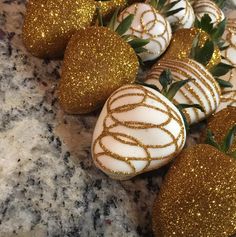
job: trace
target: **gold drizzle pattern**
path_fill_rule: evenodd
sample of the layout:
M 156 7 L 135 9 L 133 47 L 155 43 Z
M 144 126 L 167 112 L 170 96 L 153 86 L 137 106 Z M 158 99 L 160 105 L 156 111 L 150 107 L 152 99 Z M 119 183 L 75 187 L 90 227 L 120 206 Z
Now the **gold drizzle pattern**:
M 169 59 L 167 60 L 161 60 L 159 63 L 155 64 L 151 71 L 148 75 L 146 79 L 146 83 L 152 83 L 154 79 L 156 84 L 160 85 L 158 81 L 160 75 L 164 69 L 169 68 L 171 71 L 176 81 L 183 80 L 189 78 L 195 79 L 195 80 L 187 84 L 179 90 L 177 94 L 174 99 L 175 104 L 185 103 L 190 104 L 198 104 L 202 106 L 205 111 L 204 113 L 194 108 L 190 108 L 183 111 L 189 123 L 192 124 L 198 122 L 212 114 L 217 108 L 220 102 L 220 89 L 218 85 L 210 73 L 201 65 L 195 61 L 191 59 L 184 59 L 180 60 L 176 59 Z
M 195 14 L 198 19 L 200 19 L 202 18 L 204 14 L 208 14 L 211 18 L 213 23 L 216 24 L 220 23 L 225 18 L 224 14 L 221 9 L 217 6 L 217 4 L 210 0 L 198 0 L 197 2 L 196 0 L 193 6 Z
M 134 176 L 157 168 L 165 164 L 179 153 L 183 147 L 185 142 L 185 130 L 182 118 L 180 114 L 170 102 L 162 95 L 156 92 L 152 89 L 137 85 L 128 85 L 122 87 L 112 94 L 105 105 L 106 112 L 107 112 L 103 121 L 103 126 L 101 134 L 95 139 L 92 147 L 93 153 L 93 158 L 95 162 L 104 172 L 113 176 L 117 175 L 130 176 Z M 132 147 L 142 149 L 145 155 L 144 157 L 132 156 L 132 154 L 128 157 L 116 153 L 112 150 L 107 148 L 103 142 L 103 138 L 110 138 L 115 140 L 124 145 L 128 145 Z M 141 136 L 137 135 L 137 132 L 146 130 L 150 131 L 152 129 L 158 129 L 162 131 L 166 136 L 169 137 L 169 142 L 162 144 L 162 139 L 155 141 L 155 144 L 144 144 Z M 157 113 L 156 122 L 150 122 L 142 121 L 145 115 L 136 116 L 132 122 L 129 119 L 125 120 L 125 115 L 121 120 L 122 113 L 133 111 L 142 108 L 153 110 Z M 118 171 L 108 167 L 99 159 L 105 156 L 107 160 L 108 158 L 123 162 L 130 167 L 131 172 L 124 172 L 121 170 Z M 164 156 L 161 155 L 153 157 L 150 150 L 155 149 L 169 148 L 174 145 L 174 152 L 168 151 L 168 154 Z M 138 170 L 133 161 L 142 161 L 146 163 L 141 170 Z M 176 123 L 177 135 L 168 127 L 173 121 Z M 160 161 L 164 163 L 154 164 L 152 163 L 156 161 Z M 163 115 L 165 119 L 162 122 Z
M 141 54 L 141 57 L 148 58 L 148 60 L 154 59 L 161 55 L 167 48 L 170 42 L 172 35 L 171 29 L 168 21 L 164 18 L 151 6 L 147 4 L 142 3 L 138 3 L 130 6 L 123 11 L 118 18 L 119 23 L 130 14 L 134 14 L 135 18 L 130 28 L 127 32 L 127 34 L 131 34 L 143 39 L 148 39 L 151 41 L 145 47 L 148 51 Z

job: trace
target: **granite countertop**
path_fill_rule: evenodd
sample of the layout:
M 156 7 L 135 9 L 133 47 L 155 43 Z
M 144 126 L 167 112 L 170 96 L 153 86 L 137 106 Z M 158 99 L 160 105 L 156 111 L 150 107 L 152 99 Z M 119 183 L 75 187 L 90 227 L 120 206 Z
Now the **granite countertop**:
M 84 116 L 68 116 L 60 109 L 56 97 L 56 88 L 60 75 L 60 68 L 61 62 L 55 61 L 41 60 L 31 56 L 23 46 L 21 38 L 21 30 L 25 9 L 25 4 L 23 0 L 0 0 L 0 7 L 0 142 L 0 237 L 7 236 L 41 237 L 48 236 L 52 237 L 103 236 L 127 237 L 152 236 L 151 229 L 151 212 L 153 201 L 157 194 L 166 168 L 134 178 L 130 181 L 115 181 L 108 178 L 94 166 L 91 159 L 90 146 L 93 130 L 97 118 L 96 114 Z

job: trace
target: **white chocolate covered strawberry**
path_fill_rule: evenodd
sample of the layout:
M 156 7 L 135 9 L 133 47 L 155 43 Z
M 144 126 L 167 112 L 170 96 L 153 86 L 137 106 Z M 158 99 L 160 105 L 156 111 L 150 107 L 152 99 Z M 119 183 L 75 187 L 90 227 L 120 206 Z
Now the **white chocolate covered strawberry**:
M 118 17 L 118 23 L 125 19 L 128 15 L 132 14 L 134 15 L 134 19 L 130 27 L 126 33 L 132 37 L 138 37 L 142 39 L 148 39 L 149 43 L 143 47 L 147 50 L 139 53 L 139 55 L 143 61 L 153 60 L 157 58 L 164 53 L 170 42 L 172 35 L 172 33 L 170 25 L 166 18 L 163 17 L 155 8 L 148 4 L 142 3 L 133 4 L 122 11 Z

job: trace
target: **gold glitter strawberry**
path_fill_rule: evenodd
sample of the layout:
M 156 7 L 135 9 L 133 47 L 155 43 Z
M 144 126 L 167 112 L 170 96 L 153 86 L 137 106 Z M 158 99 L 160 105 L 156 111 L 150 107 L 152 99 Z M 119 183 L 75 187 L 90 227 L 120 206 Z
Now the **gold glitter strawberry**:
M 224 41 L 222 40 L 222 36 L 225 30 L 226 24 L 226 20 L 222 21 L 214 27 L 209 15 L 205 14 L 200 21 L 196 19 L 195 28 L 185 29 L 180 29 L 175 32 L 172 39 L 171 43 L 164 56 L 165 59 L 172 58 L 176 58 L 180 59 L 189 57 L 194 40 L 197 35 L 199 35 L 200 46 L 203 47 L 206 41 L 210 40 L 214 42 L 214 52 L 211 59 L 206 67 L 209 69 L 213 67 L 221 62 L 221 49 L 223 49 Z
M 28 50 L 31 53 L 35 56 L 43 58 L 54 58 L 61 57 L 71 36 L 78 30 L 82 28 L 90 25 L 94 17 L 95 10 L 96 8 L 94 0 L 75 0 L 71 1 L 57 0 L 29 0 L 26 7 L 26 13 L 24 22 L 22 35 L 25 46 Z
M 153 211 L 153 229 L 156 237 L 170 237 L 174 236 L 183 237 L 209 236 L 220 237 L 226 237 L 231 236 L 236 233 L 236 175 L 236 151 L 232 150 L 233 138 L 236 131 L 235 110 L 230 110 L 216 116 L 213 120 L 218 120 L 214 122 L 213 130 L 217 133 L 215 139 L 211 131 L 208 131 L 208 144 L 202 144 L 191 147 L 183 151 L 170 169 L 165 178 L 159 194 L 154 204 Z M 218 126 L 219 123 L 224 124 L 225 119 L 224 114 L 230 113 L 233 123 L 227 123 L 227 126 L 233 124 L 228 133 L 220 126 Z M 219 135 L 219 131 L 224 133 Z
M 139 66 L 139 61 L 136 52 L 144 51 L 143 46 L 147 44 L 148 40 L 141 40 L 135 37 L 131 37 L 125 34 L 129 26 L 133 20 L 133 15 L 129 15 L 116 29 L 114 27 L 118 11 L 117 9 L 107 27 L 102 27 L 96 26 L 83 29 L 77 32 L 71 39 L 66 50 L 62 70 L 62 75 L 59 87 L 59 101 L 64 110 L 69 113 L 78 114 L 89 113 L 102 106 L 111 93 L 123 85 L 131 83 L 135 81 Z M 101 17 L 99 17 L 100 23 L 102 23 Z

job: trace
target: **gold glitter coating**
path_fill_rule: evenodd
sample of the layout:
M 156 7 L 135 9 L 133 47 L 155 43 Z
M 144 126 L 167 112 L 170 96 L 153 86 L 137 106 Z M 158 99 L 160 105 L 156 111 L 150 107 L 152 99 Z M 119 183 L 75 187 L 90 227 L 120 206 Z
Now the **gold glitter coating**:
M 101 11 L 102 16 L 106 17 L 110 15 L 114 12 L 117 7 L 119 7 L 124 8 L 127 4 L 127 0 L 112 0 L 108 1 L 98 1 L 96 2 L 96 6 L 100 8 L 100 13 Z
M 174 104 L 197 104 L 201 105 L 204 110 L 204 113 L 197 109 L 193 108 L 184 109 L 183 111 L 189 123 L 192 124 L 200 121 L 204 119 L 213 113 L 214 113 L 218 106 L 219 106 L 221 93 L 219 85 L 206 68 L 197 62 L 191 59 L 186 58 L 180 59 L 182 60 L 169 58 L 161 60 L 155 64 L 147 76 L 146 81 L 151 80 L 150 83 L 156 81 L 158 88 L 160 85 L 158 80 L 162 72 L 167 68 L 171 70 L 174 80 L 178 81 L 183 80 L 190 78 L 194 79 L 179 90 L 174 98 Z
M 89 113 L 102 105 L 110 95 L 110 94 L 121 86 L 128 83 L 133 83 L 138 72 L 139 64 L 136 54 L 129 44 L 122 40 L 119 35 L 105 27 L 89 27 L 89 28 L 79 30 L 70 40 L 66 50 L 62 70 L 62 76 L 59 87 L 59 100 L 64 110 L 69 113 Z
M 89 26 L 92 22 L 95 11 L 95 4 L 93 0 L 75 0 L 71 1 L 57 0 L 30 0 L 27 4 L 27 8 L 24 22 L 22 35 L 24 43 L 29 52 L 38 57 L 45 58 L 54 58 L 61 57 L 71 36 L 79 29 L 86 26 Z
M 187 149 L 180 154 L 166 176 L 160 192 L 154 204 L 153 213 L 153 229 L 156 237 L 200 237 L 204 236 L 215 237 L 229 237 L 236 233 L 236 168 L 236 161 L 226 156 L 214 148 L 208 145 L 197 145 Z
M 148 171 L 159 168 L 167 163 L 177 155 L 182 149 L 185 143 L 186 134 L 185 129 L 181 115 L 171 103 L 164 97 L 166 101 L 163 100 L 163 95 L 152 93 L 155 91 L 138 85 L 126 85 L 114 92 L 109 98 L 105 105 L 107 113 L 103 121 L 103 127 L 102 132 L 95 140 L 92 147 L 93 157 L 95 164 L 111 177 L 118 179 L 127 179 Z M 114 139 L 120 142 L 120 144 L 126 144 L 134 148 L 142 149 L 145 155 L 145 156 L 139 158 L 135 152 L 128 157 L 115 153 L 114 151 L 107 148 L 104 142 L 104 138 Z M 101 160 L 104 156 L 125 163 L 130 167 L 131 172 L 117 171 L 111 169 L 105 166 Z M 163 141 L 156 141 L 152 144 L 144 144 L 143 139 L 137 136 L 139 131 L 144 131 L 152 133 L 153 129 L 158 133 L 165 137 Z M 141 108 L 151 109 L 148 111 L 156 111 L 158 117 L 155 122 L 145 122 L 142 115 L 138 116 L 136 110 Z M 150 152 L 154 149 L 159 150 L 160 154 L 163 149 L 170 149 L 171 150 L 167 156 L 161 156 L 159 153 L 155 158 Z M 142 161 L 146 162 L 142 170 L 137 171 L 135 165 L 135 161 Z M 136 114 L 136 117 L 133 117 L 133 121 L 127 118 L 124 114 L 128 114 L 127 112 Z M 127 129 L 127 134 L 121 131 L 116 132 L 119 127 L 120 126 Z M 168 128 L 173 127 L 173 122 L 175 123 L 178 134 Z M 153 166 L 154 161 L 163 161 L 163 163 L 157 163 Z M 134 98 L 138 98 L 138 102 L 134 102 Z M 126 101 L 126 103 L 119 103 L 119 101 Z M 168 139 L 165 138 L 167 135 Z
M 190 28 L 192 29 L 180 29 L 176 31 L 173 35 L 173 37 L 171 43 L 164 56 L 165 59 L 172 58 L 176 58 L 180 59 L 185 58 L 189 58 L 189 57 L 191 50 L 193 41 L 199 31 L 200 33 L 200 45 L 203 47 L 206 41 L 209 37 L 207 33 L 201 30 L 194 28 Z M 209 69 L 221 62 L 221 53 L 218 47 L 215 46 L 215 49 L 212 58 L 208 64 L 206 69 Z
M 213 133 L 217 142 L 220 143 L 221 143 L 228 132 L 235 124 L 236 126 L 236 107 L 235 107 L 230 106 L 226 108 L 217 113 L 208 120 L 208 124 L 207 128 L 211 130 Z M 236 151 L 236 138 L 231 148 L 231 151 Z

